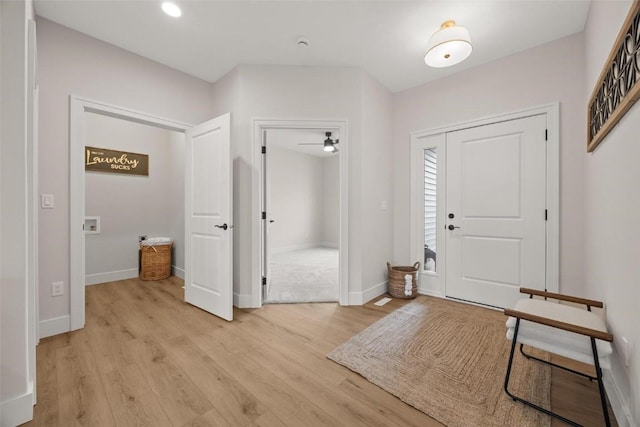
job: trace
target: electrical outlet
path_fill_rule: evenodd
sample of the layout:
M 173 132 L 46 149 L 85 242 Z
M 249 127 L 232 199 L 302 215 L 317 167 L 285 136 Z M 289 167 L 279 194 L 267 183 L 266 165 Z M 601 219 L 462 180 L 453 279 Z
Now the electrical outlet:
M 139 239 L 139 243 L 143 241 L 147 240 L 147 235 L 139 235 L 138 238 Z
M 622 343 L 622 351 L 623 355 L 624 363 L 626 367 L 630 367 L 629 366 L 631 355 L 631 347 L 629 342 L 627 338 L 623 336 L 621 339 Z
M 63 282 L 59 281 L 61 282 L 53 282 L 52 285 L 52 296 L 57 296 L 64 295 L 64 289 Z

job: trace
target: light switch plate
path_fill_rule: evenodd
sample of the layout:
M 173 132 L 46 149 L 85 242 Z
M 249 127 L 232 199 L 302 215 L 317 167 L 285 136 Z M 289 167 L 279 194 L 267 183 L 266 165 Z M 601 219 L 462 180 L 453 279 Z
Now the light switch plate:
M 41 197 L 41 208 L 46 209 L 53 209 L 54 207 L 54 198 L 53 194 L 42 194 Z
M 624 335 L 621 339 L 622 341 L 622 351 L 623 355 L 624 363 L 626 367 L 629 367 L 629 365 L 631 357 L 631 347 L 629 341 Z

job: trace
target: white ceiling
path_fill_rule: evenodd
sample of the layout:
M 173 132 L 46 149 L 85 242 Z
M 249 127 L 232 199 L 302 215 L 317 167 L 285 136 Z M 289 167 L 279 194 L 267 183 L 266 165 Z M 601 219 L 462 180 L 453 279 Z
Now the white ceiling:
M 343 67 L 361 67 L 393 92 L 404 90 L 584 30 L 590 0 L 498 0 L 366 1 L 296 0 L 292 1 L 246 0 L 221 1 L 205 0 L 174 0 L 182 9 L 182 18 L 172 18 L 161 12 L 159 0 L 35 0 L 35 8 L 38 15 L 53 21 L 210 82 L 214 82 L 239 64 L 264 64 Z M 434 69 L 425 65 L 423 58 L 429 37 L 444 21 L 453 19 L 470 30 L 474 49 L 469 59 L 458 65 L 444 69 Z M 296 41 L 301 35 L 308 38 L 311 46 L 306 49 L 297 48 Z

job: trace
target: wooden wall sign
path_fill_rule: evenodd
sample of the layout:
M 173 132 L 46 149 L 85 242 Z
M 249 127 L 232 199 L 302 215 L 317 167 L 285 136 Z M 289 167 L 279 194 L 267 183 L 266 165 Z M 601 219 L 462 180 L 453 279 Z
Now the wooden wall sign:
M 588 108 L 587 151 L 591 153 L 596 147 L 640 97 L 640 0 L 635 0 L 623 25 L 597 82 L 589 102 Z
M 149 166 L 148 155 L 86 146 L 85 149 L 85 171 L 91 171 L 138 175 L 148 176 L 148 168 Z

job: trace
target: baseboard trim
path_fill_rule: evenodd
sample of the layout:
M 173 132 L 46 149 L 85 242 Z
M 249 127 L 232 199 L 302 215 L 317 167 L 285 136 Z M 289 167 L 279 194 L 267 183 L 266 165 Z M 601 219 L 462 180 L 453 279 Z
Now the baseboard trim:
M 335 249 L 339 249 L 339 243 L 327 242 L 322 242 L 318 245 L 321 247 Z
M 56 335 L 67 332 L 71 330 L 70 322 L 70 318 L 69 314 L 64 316 L 39 321 L 39 337 L 40 339 Z
M 258 308 L 253 306 L 252 295 L 250 294 L 240 294 L 234 293 L 233 296 L 233 305 L 238 308 L 244 309 L 245 308 Z
M 0 404 L 0 426 L 15 426 L 23 424 L 33 419 L 33 404 L 34 400 L 33 385 L 31 382 L 28 387 L 27 393 L 12 399 L 5 401 Z
M 387 281 L 385 281 L 370 287 L 362 292 L 349 292 L 348 305 L 362 305 L 387 292 Z
M 101 273 L 91 274 L 85 276 L 85 286 L 93 285 L 103 283 L 109 282 L 129 279 L 138 277 L 139 273 L 137 268 L 108 272 Z
M 632 418 L 631 413 L 626 403 L 622 397 L 622 395 L 614 377 L 609 370 L 603 370 L 603 381 L 608 398 L 615 416 L 618 423 L 619 427 L 639 427 Z
M 430 296 L 440 298 L 446 298 L 443 294 L 439 292 L 435 292 L 426 288 L 424 288 L 418 287 L 417 292 L 421 295 Z
M 178 277 L 184 281 L 185 275 L 184 269 L 177 267 L 174 264 L 172 267 L 172 275 Z

